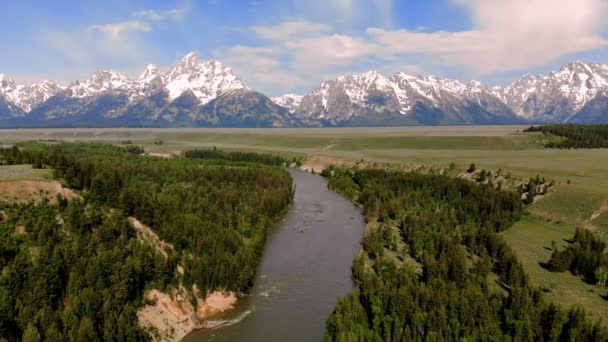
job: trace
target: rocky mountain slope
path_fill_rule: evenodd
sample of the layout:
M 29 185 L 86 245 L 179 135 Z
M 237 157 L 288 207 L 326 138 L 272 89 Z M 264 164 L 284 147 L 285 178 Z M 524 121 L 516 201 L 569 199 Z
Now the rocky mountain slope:
M 0 102 L 0 127 L 51 127 L 154 126 L 162 127 L 175 126 L 194 126 L 279 127 L 297 125 L 297 121 L 288 111 L 265 96 L 248 88 L 234 73 L 230 68 L 217 61 L 202 60 L 194 53 L 189 53 L 166 72 L 162 72 L 156 65 L 148 65 L 138 77 L 133 79 L 112 70 L 100 70 L 84 81 L 75 81 L 64 87 L 45 81 L 39 85 L 21 86 L 1 75 Z
M 343 76 L 333 80 L 326 81 L 303 97 L 300 105 L 295 111 L 304 118 L 323 121 L 326 125 L 375 125 L 420 124 L 438 125 L 443 124 L 498 124 L 523 122 L 515 114 L 485 87 L 477 82 L 462 83 L 454 80 L 431 76 L 425 77 L 398 73 L 389 78 L 375 71 L 370 71 L 365 73 Z
M 282 127 L 305 126 L 360 126 L 549 123 L 571 122 L 576 123 L 608 122 L 608 65 L 575 62 L 562 66 L 558 71 L 538 76 L 527 75 L 504 87 L 491 87 L 475 81 L 462 82 L 454 79 L 398 73 L 388 77 L 376 71 L 346 75 L 323 82 L 304 96 L 289 94 L 271 99 L 247 86 L 229 67 L 216 60 L 202 60 L 194 53 L 189 53 L 165 71 L 153 64 L 147 65 L 138 77 L 131 78 L 112 70 L 99 70 L 86 80 L 73 82 L 65 86 L 46 81 L 22 86 L 0 73 L 0 127 L 105 127 L 124 126 L 181 127 Z
M 287 108 L 290 112 L 294 113 L 296 111 L 300 104 L 302 100 L 303 96 L 294 94 L 285 94 L 285 95 L 277 97 L 272 98 L 273 102 L 274 102 L 280 106 Z
M 569 122 L 576 114 L 599 94 L 608 90 L 608 64 L 589 64 L 577 61 L 562 66 L 559 71 L 546 75 L 536 76 L 527 75 L 517 80 L 508 86 L 500 88 L 494 88 L 492 92 L 520 116 L 533 121 L 557 123 L 562 122 Z

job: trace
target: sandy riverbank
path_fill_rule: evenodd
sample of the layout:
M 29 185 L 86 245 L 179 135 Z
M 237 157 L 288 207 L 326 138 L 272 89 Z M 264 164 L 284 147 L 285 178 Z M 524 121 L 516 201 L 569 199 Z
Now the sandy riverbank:
M 197 308 L 193 306 L 188 293 L 184 288 L 174 290 L 170 293 L 164 293 L 157 290 L 152 290 L 147 293 L 146 297 L 150 303 L 139 310 L 137 315 L 141 326 L 151 331 L 155 339 L 159 341 L 180 341 L 189 333 L 194 330 L 215 328 L 230 323 L 222 321 L 208 321 L 210 317 L 234 308 L 238 300 L 234 292 L 217 291 L 210 293 L 203 299 L 196 296 Z M 199 293 L 195 287 L 192 293 Z

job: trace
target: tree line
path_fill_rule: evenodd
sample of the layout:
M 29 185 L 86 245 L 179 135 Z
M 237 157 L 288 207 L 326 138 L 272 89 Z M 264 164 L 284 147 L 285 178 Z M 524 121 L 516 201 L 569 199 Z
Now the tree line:
M 95 144 L 59 144 L 55 145 L 26 144 L 0 151 L 0 159 L 7 164 L 31 164 L 53 169 L 54 176 L 68 186 L 80 191 L 81 199 L 68 202 L 62 199 L 58 203 L 2 204 L 4 220 L 0 220 L 0 326 L 0 336 L 12 341 L 27 337 L 40 340 L 145 340 L 149 336 L 137 327 L 136 309 L 144 303 L 143 294 L 146 289 L 168 290 L 182 284 L 189 290 L 194 283 L 203 293 L 219 289 L 242 292 L 249 288 L 260 260 L 268 228 L 280 219 L 292 200 L 293 192 L 291 177 L 283 168 L 231 157 L 210 159 L 190 158 L 161 159 L 134 155 L 137 149 Z M 127 220 L 133 216 L 151 227 L 160 238 L 175 247 L 165 257 L 157 250 L 138 240 L 135 232 Z M 23 226 L 26 232 L 23 236 L 15 233 L 16 226 Z M 183 276 L 177 270 L 177 265 L 184 267 Z
M 183 155 L 187 158 L 191 158 L 210 159 L 219 161 L 223 160 L 233 162 L 247 162 L 279 166 L 284 165 L 288 166 L 292 163 L 298 165 L 302 162 L 300 159 L 295 157 L 290 160 L 275 155 L 254 153 L 250 152 L 230 151 L 224 151 L 213 147 L 213 149 L 197 149 L 185 151 Z
M 558 272 L 570 271 L 572 274 L 581 276 L 586 282 L 603 286 L 607 286 L 608 280 L 608 254 L 606 251 L 606 243 L 589 231 L 585 229 L 577 229 L 573 238 L 565 249 L 561 250 L 554 244 L 551 259 L 543 265 L 551 271 Z
M 532 286 L 515 254 L 498 233 L 510 227 L 522 214 L 522 205 L 519 193 L 502 191 L 490 186 L 445 176 L 377 170 L 333 169 L 323 173 L 329 177 L 328 186 L 352 198 L 363 207 L 368 221 L 376 221 L 364 238 L 362 252 L 354 261 L 353 274 L 357 284 L 355 291 L 340 299 L 327 324 L 326 341 L 512 340 L 517 341 L 607 341 L 608 333 L 603 325 L 590 323 L 582 310 L 576 308 L 566 311 L 544 300 L 540 291 Z
M 568 149 L 573 148 L 604 148 L 608 147 L 608 125 L 604 124 L 593 125 L 571 124 L 556 124 L 552 125 L 532 126 L 524 130 L 524 132 L 540 132 L 553 135 L 564 138 L 563 140 L 555 142 L 548 142 L 544 147 L 551 148 L 564 148 Z

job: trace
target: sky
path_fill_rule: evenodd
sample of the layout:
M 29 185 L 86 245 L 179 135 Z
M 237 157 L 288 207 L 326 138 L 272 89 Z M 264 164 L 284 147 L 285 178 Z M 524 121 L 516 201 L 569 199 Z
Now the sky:
M 304 93 L 324 80 L 348 73 L 378 70 L 388 75 L 398 72 L 426 75 L 430 74 L 464 80 L 474 79 L 497 85 L 506 84 L 526 73 L 539 74 L 559 69 L 560 65 L 576 60 L 591 62 L 608 63 L 608 0 L 197 0 L 66 0 L 46 1 L 23 0 L 5 2 L 0 17 L 0 72 L 24 84 L 46 79 L 62 83 L 86 79 L 98 69 L 113 69 L 135 77 L 151 62 L 167 69 L 189 51 L 197 52 L 201 58 L 219 60 L 230 67 L 251 87 L 272 96 L 288 93 Z

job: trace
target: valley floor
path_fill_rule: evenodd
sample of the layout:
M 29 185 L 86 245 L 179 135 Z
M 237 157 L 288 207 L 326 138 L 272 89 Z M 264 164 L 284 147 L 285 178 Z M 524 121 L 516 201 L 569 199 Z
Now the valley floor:
M 608 240 L 608 212 L 605 208 L 608 195 L 608 149 L 570 150 L 544 149 L 543 142 L 551 138 L 535 133 L 521 133 L 525 126 L 456 126 L 452 127 L 284 129 L 54 129 L 32 130 L 0 130 L 0 143 L 13 143 L 25 140 L 68 141 L 87 141 L 115 143 L 130 143 L 143 145 L 146 151 L 164 155 L 177 154 L 184 150 L 199 147 L 215 147 L 227 150 L 241 150 L 274 153 L 290 157 L 302 156 L 313 161 L 315 171 L 319 171 L 325 164 L 346 162 L 351 165 L 360 164 L 389 163 L 409 166 L 430 165 L 447 169 L 452 162 L 460 171 L 475 163 L 478 169 L 501 170 L 522 178 L 541 176 L 556 183 L 553 192 L 529 208 L 529 215 L 503 234 L 518 254 L 534 283 L 545 290 L 548 298 L 564 306 L 580 305 L 596 317 L 608 317 L 608 303 L 600 297 L 595 286 L 588 285 L 568 273 L 551 273 L 539 266 L 539 262 L 547 261 L 551 252 L 547 249 L 555 240 L 559 245 L 571 237 L 577 227 L 591 229 Z

